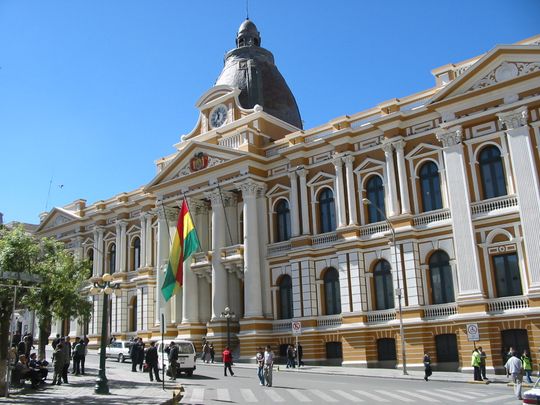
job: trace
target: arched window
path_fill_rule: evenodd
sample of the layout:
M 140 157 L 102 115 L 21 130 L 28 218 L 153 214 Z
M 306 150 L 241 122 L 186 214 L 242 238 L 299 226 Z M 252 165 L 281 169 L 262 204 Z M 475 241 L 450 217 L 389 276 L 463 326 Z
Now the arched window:
M 290 222 L 290 212 L 289 205 L 287 201 L 282 198 L 276 205 L 276 241 L 279 242 L 285 241 L 290 239 L 291 235 Z
M 133 266 L 133 270 L 137 270 L 141 265 L 140 260 L 141 252 L 140 239 L 136 236 L 133 240 L 133 256 L 132 260 Z
M 481 181 L 482 183 L 483 199 L 488 199 L 502 196 L 507 194 L 504 171 L 500 151 L 496 146 L 491 145 L 486 147 L 480 152 L 478 161 L 479 161 Z
M 430 161 L 423 164 L 419 170 L 423 212 L 433 211 L 442 208 L 442 203 L 439 174 L 437 165 L 434 162 Z
M 443 251 L 439 250 L 432 254 L 429 261 L 429 265 L 431 289 L 432 304 L 441 304 L 455 301 L 453 284 L 452 271 L 449 261 L 448 255 Z
M 108 265 L 109 273 L 111 274 L 115 272 L 116 268 L 116 247 L 114 243 L 112 243 L 109 247 L 108 258 L 109 256 Z
M 335 209 L 334 197 L 331 189 L 325 188 L 320 192 L 319 197 L 319 211 L 320 231 L 321 233 L 332 232 L 336 230 Z
M 129 311 L 129 331 L 137 331 L 137 297 L 133 296 L 130 302 Z
M 279 317 L 281 319 L 291 319 L 293 316 L 292 293 L 292 278 L 288 275 L 283 275 L 279 283 L 279 306 L 280 310 Z
M 379 310 L 394 308 L 393 284 L 390 264 L 385 260 L 381 260 L 376 265 L 374 271 L 374 278 L 376 309 Z
M 368 219 L 369 223 L 373 223 L 382 221 L 386 218 L 381 214 L 385 213 L 384 190 L 383 182 L 380 177 L 375 175 L 371 177 L 368 181 L 366 185 L 366 194 L 371 203 L 367 206 L 368 212 Z M 378 211 L 377 208 L 382 212 L 382 213 Z
M 340 286 L 339 279 L 339 275 L 338 271 L 334 268 L 329 268 L 325 273 L 323 278 L 324 282 L 325 304 L 326 311 L 326 315 L 340 314 L 341 312 Z

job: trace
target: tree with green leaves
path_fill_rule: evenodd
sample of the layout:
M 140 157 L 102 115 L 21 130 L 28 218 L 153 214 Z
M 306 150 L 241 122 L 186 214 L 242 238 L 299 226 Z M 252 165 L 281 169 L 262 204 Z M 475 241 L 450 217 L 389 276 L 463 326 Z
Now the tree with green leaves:
M 53 318 L 64 319 L 78 318 L 87 320 L 90 316 L 91 304 L 81 291 L 86 284 L 91 266 L 89 262 L 78 260 L 62 243 L 50 238 L 36 238 L 26 233 L 22 227 L 16 227 L 10 230 L 5 228 L 0 231 L 0 270 L 7 271 L 27 272 L 39 276 L 42 281 L 34 288 L 25 289 L 21 297 L 20 304 L 26 308 L 35 311 L 39 325 L 39 355 L 44 356 L 46 347 L 51 332 Z M 5 369 L 7 354 L 9 327 L 12 304 L 12 290 L 8 287 L 0 287 L 0 346 L 2 354 L 0 358 L 0 380 L 4 374 L 1 385 L 5 380 Z

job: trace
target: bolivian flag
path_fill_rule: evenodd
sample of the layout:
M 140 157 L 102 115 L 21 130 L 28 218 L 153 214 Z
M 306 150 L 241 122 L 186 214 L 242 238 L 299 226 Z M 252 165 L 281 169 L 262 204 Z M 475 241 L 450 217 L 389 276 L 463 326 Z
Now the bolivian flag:
M 166 301 L 167 301 L 182 287 L 183 281 L 183 262 L 193 253 L 200 249 L 200 245 L 186 201 L 184 199 L 181 209 L 177 224 L 164 282 L 161 290 Z

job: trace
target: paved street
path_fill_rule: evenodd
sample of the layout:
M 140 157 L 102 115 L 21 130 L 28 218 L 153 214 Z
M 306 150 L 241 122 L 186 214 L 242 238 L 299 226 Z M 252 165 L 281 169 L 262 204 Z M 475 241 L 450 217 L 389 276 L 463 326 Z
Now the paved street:
M 398 370 L 372 370 L 373 377 L 346 374 L 360 373 L 366 375 L 366 370 L 329 367 L 307 367 L 301 370 L 287 370 L 280 366 L 280 371 L 274 371 L 274 387 L 260 387 L 254 365 L 240 364 L 234 367 L 235 376 L 224 378 L 222 364 L 208 365 L 198 362 L 195 374 L 192 378 L 182 378 L 177 381 L 184 386 L 186 393 L 182 404 L 221 404 L 225 402 L 239 404 L 260 403 L 264 404 L 283 403 L 295 404 L 304 403 L 318 404 L 327 403 L 345 404 L 354 403 L 372 404 L 376 403 L 445 404 L 519 404 L 512 394 L 512 388 L 506 386 L 504 378 L 497 378 L 498 383 L 486 385 L 466 384 L 468 377 L 458 373 L 434 373 L 441 380 L 425 382 L 421 378 L 421 373 L 411 373 L 410 379 L 402 379 Z M 26 389 L 23 393 L 14 395 L 8 400 L 0 399 L 0 403 L 35 404 L 124 404 L 128 403 L 149 404 L 159 404 L 172 397 L 172 390 L 179 386 L 166 380 L 166 391 L 162 391 L 160 383 L 150 384 L 147 373 L 131 373 L 131 363 L 120 363 L 108 360 L 107 375 L 110 381 L 111 396 L 97 396 L 92 392 L 98 366 L 97 354 L 89 354 L 87 361 L 89 376 L 81 377 L 70 376 L 70 385 L 48 386 L 37 391 Z M 452 376 L 457 381 L 452 383 Z

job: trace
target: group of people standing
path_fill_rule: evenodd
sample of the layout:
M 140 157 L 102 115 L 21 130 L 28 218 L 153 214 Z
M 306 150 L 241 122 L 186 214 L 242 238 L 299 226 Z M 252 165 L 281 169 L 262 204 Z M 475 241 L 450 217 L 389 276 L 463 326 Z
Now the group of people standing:
M 302 360 L 303 354 L 303 349 L 301 345 L 299 343 L 296 348 L 293 345 L 289 344 L 287 348 L 286 355 L 287 360 L 286 367 L 287 368 L 295 368 L 297 363 L 296 362 L 297 358 L 298 360 L 298 367 L 303 366 L 304 364 Z
M 141 338 L 134 338 L 131 342 L 129 351 L 132 364 L 132 372 L 137 372 L 137 366 L 139 371 L 143 371 L 144 367 L 145 357 L 145 344 Z
M 76 375 L 85 375 L 85 361 L 88 350 L 87 347 L 89 341 L 87 337 L 82 338 L 78 337 L 75 337 L 75 341 L 72 345 L 70 336 L 61 337 L 58 333 L 56 337 L 52 342 L 53 352 L 52 359 L 54 371 L 53 378 L 51 384 L 55 385 L 68 384 L 68 377 L 70 364 L 73 360 L 73 365 L 71 374 Z
M 202 353 L 202 361 L 206 363 L 214 363 L 215 354 L 215 350 L 213 344 L 205 340 L 203 344 Z
M 256 360 L 258 365 L 258 377 L 260 381 L 260 385 L 263 386 L 272 387 L 272 374 L 274 359 L 274 354 L 269 345 L 267 345 L 264 351 L 261 346 L 257 350 L 256 356 Z

